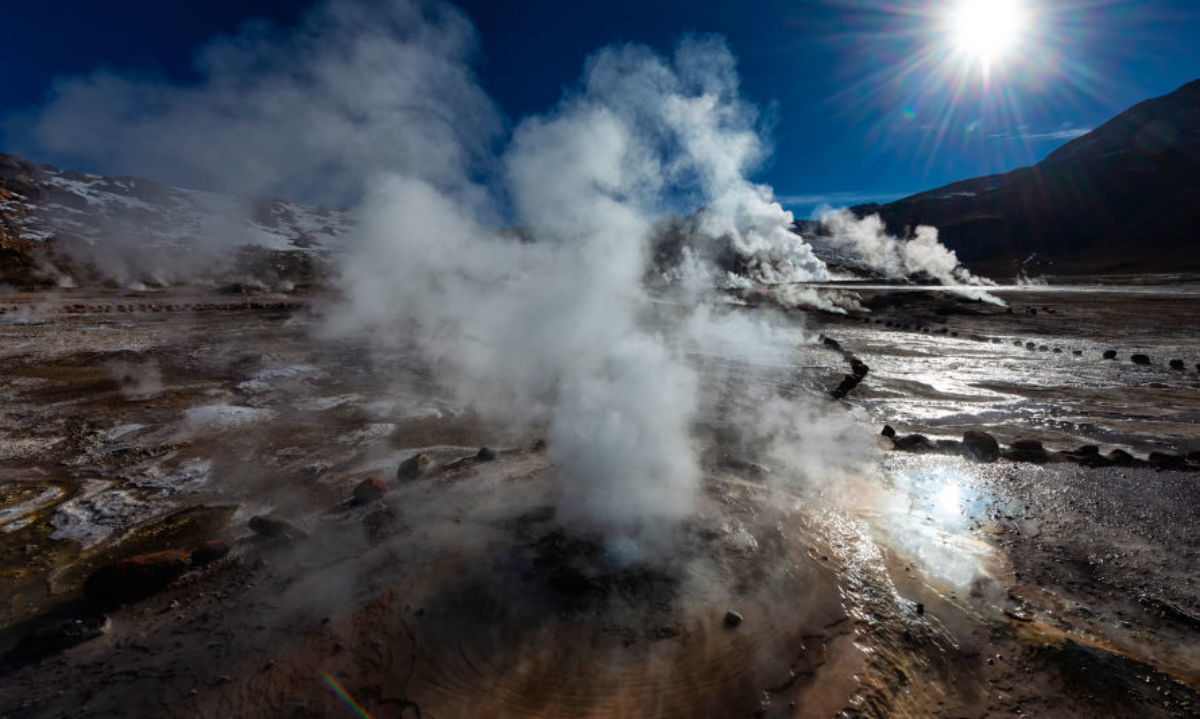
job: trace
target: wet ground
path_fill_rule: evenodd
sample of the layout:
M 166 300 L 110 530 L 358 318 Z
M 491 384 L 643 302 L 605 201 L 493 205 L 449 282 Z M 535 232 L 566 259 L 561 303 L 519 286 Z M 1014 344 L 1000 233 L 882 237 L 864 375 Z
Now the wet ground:
M 102 309 L 128 300 L 106 296 L 13 296 L 0 323 L 0 651 L 8 651 L 49 618 L 77 612 L 81 582 L 98 565 L 140 552 L 190 547 L 217 535 L 237 540 L 228 559 L 187 573 L 159 595 L 108 612 L 107 633 L 61 652 L 9 662 L 0 689 L 0 716 L 353 716 L 360 710 L 377 717 L 524 716 L 1194 716 L 1200 709 L 1200 596 L 1195 569 L 1200 549 L 1200 475 L 1139 468 L 1089 469 L 1070 464 L 972 463 L 960 458 L 890 453 L 876 435 L 882 422 L 936 436 L 985 427 L 1003 440 L 1034 436 L 1056 449 L 1094 443 L 1136 451 L 1196 449 L 1200 386 L 1188 344 L 1197 336 L 1196 297 L 1174 291 L 1131 294 L 1030 289 L 1009 297 L 1013 310 L 887 290 L 861 292 L 874 311 L 867 319 L 787 314 L 765 356 L 715 344 L 698 354 L 711 382 L 701 406 L 704 483 L 694 517 L 675 530 L 671 562 L 617 562 L 597 538 L 575 535 L 555 521 L 553 468 L 536 436 L 489 425 L 449 400 L 425 368 L 311 340 L 314 312 L 286 297 L 255 298 L 256 307 L 211 297 L 139 297 L 134 312 Z M 804 409 L 796 458 L 746 440 L 732 419 L 773 393 Z M 846 371 L 842 356 L 816 341 L 821 331 L 872 367 L 867 379 L 840 403 L 822 396 Z M 266 513 L 287 518 L 307 536 L 264 542 L 246 527 L 250 516 Z M 389 480 L 383 503 L 346 505 L 352 486 L 369 475 Z M 397 464 L 419 450 L 433 458 L 426 476 L 410 483 L 394 480 Z M 493 461 L 475 459 L 482 444 L 499 450 Z M 1151 355 L 1151 366 L 1132 365 L 1134 351 Z M 1189 363 L 1183 372 L 1166 366 L 1176 356 Z

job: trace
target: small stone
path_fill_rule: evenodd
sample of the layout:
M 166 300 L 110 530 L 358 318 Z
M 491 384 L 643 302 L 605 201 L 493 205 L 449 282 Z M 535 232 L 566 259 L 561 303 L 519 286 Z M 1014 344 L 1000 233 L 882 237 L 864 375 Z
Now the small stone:
M 377 501 L 383 498 L 388 488 L 379 478 L 371 477 L 361 481 L 353 490 L 352 499 L 357 504 L 365 504 Z
M 916 603 L 916 613 L 919 615 L 923 615 L 925 611 L 925 607 L 923 603 Z
M 284 538 L 292 540 L 306 536 L 304 532 L 287 522 L 273 517 L 257 515 L 250 518 L 249 523 L 250 529 L 263 538 Z
M 1151 360 L 1149 356 L 1144 354 L 1133 354 L 1130 359 L 1134 364 L 1143 365 L 1147 365 L 1151 364 Z
M 169 550 L 130 557 L 97 569 L 87 579 L 83 588 L 84 595 L 90 600 L 101 604 L 130 602 L 140 600 L 161 590 L 185 572 L 188 565 L 189 555 L 180 551 Z
M 1103 354 L 1103 358 L 1107 360 L 1112 360 L 1116 358 L 1117 354 L 1117 350 L 1106 350 Z
M 1169 363 L 1170 368 L 1173 370 L 1181 371 L 1185 369 L 1185 365 L 1183 361 L 1179 359 L 1172 359 Z
M 476 460 L 483 462 L 495 460 L 497 456 L 496 451 L 487 447 L 481 447 L 476 455 Z
M 985 432 L 974 430 L 970 430 L 964 433 L 962 443 L 964 455 L 969 459 L 979 462 L 992 462 L 1000 458 L 1000 448 L 996 438 Z
M 217 561 L 229 554 L 232 549 L 232 543 L 224 539 L 213 539 L 205 542 L 193 549 L 191 553 L 191 560 L 194 566 L 203 566 Z
M 724 622 L 726 626 L 731 628 L 739 626 L 744 620 L 742 614 L 731 610 L 726 612 L 724 618 Z
M 881 435 L 885 437 L 892 438 L 896 436 L 896 430 L 889 425 L 885 425 L 881 431 Z
M 402 462 L 399 466 L 396 475 L 398 480 L 414 480 L 420 477 L 424 472 L 430 463 L 430 457 L 423 453 L 419 453 L 410 457 Z

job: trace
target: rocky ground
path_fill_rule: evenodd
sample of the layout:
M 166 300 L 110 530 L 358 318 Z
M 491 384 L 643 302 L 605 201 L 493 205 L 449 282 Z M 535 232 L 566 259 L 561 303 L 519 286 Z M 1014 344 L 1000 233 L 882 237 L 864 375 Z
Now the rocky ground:
M 615 563 L 596 538 L 572 533 L 555 521 L 553 471 L 539 437 L 489 425 L 447 400 L 426 366 L 375 359 L 361 348 L 312 342 L 320 317 L 319 298 L 77 294 L 12 295 L 0 320 L 0 652 L 4 652 L 0 716 L 354 716 L 357 709 L 376 717 L 521 716 L 1194 716 L 1200 709 L 1200 591 L 1196 586 L 1200 499 L 1188 426 L 1197 400 L 1195 361 L 1182 352 L 1195 333 L 1193 299 L 1022 297 L 1012 312 L 929 296 L 865 296 L 869 317 L 790 316 L 799 326 L 792 391 L 833 392 L 820 401 L 898 428 L 895 439 L 879 436 L 859 471 L 800 486 L 712 446 L 704 453 L 704 487 L 696 515 L 677 529 L 671 562 Z M 995 448 L 978 437 L 961 443 L 966 429 L 997 437 Z M 1170 407 L 1142 411 L 1137 406 L 1170 395 Z M 1123 400 L 1136 411 L 1105 419 Z M 1177 354 L 1192 364 L 1180 371 L 1166 363 Z M 1132 353 L 1150 354 L 1151 366 L 1133 365 Z M 1151 451 L 1177 458 L 1152 467 Z M 1159 331 L 1138 317 L 1159 316 Z M 1045 444 L 1040 455 L 1021 438 Z

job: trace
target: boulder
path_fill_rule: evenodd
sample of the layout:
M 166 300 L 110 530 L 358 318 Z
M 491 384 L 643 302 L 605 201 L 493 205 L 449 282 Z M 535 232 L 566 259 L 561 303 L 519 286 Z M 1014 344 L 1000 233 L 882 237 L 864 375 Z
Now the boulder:
M 1150 356 L 1143 354 L 1133 354 L 1130 359 L 1134 364 L 1143 365 L 1147 365 L 1151 364 Z
M 894 447 L 899 450 L 913 452 L 921 452 L 930 451 L 935 448 L 928 438 L 920 434 L 910 434 L 903 437 L 899 437 L 893 438 Z
M 1137 459 L 1129 453 L 1120 449 L 1113 449 L 1108 455 L 1108 459 L 1113 465 L 1125 467 L 1135 466 L 1138 462 Z
M 353 490 L 352 498 L 354 503 L 359 504 L 365 504 L 381 500 L 388 490 L 387 486 L 379 478 L 371 477 L 361 481 Z
M 848 374 L 844 376 L 842 382 L 830 394 L 835 399 L 843 399 L 861 383 L 863 377 Z
M 396 473 L 397 479 L 404 481 L 418 479 L 424 472 L 430 463 L 430 457 L 423 453 L 418 453 L 401 462 Z
M 896 432 L 894 428 L 889 425 L 885 425 L 881 431 L 881 435 L 888 438 L 893 438 L 896 436 Z
M 1117 354 L 1116 350 L 1106 350 L 1103 354 L 1103 359 L 1112 360 L 1116 358 Z
M 32 631 L 21 639 L 4 657 L 7 662 L 19 665 L 35 661 L 57 653 L 88 640 L 102 636 L 110 627 L 111 623 L 108 617 L 100 613 L 91 613 L 51 619 L 40 622 Z
M 249 518 L 249 528 L 264 539 L 280 539 L 295 540 L 307 536 L 304 532 L 288 522 L 277 518 L 259 515 Z
M 1188 464 L 1187 459 L 1183 456 L 1160 452 L 1151 452 L 1148 458 L 1149 464 L 1157 469 L 1164 470 L 1184 470 L 1188 469 Z
M 1000 458 L 1000 445 L 993 436 L 985 432 L 974 430 L 969 430 L 964 433 L 962 441 L 963 455 L 969 459 L 978 462 L 992 462 Z
M 1185 369 L 1185 364 L 1182 360 L 1178 359 L 1172 359 L 1169 363 L 1170 368 L 1173 370 L 1181 371 Z
M 212 539 L 201 544 L 192 550 L 190 557 L 194 566 L 203 566 L 217 561 L 229 554 L 232 549 L 232 543 L 225 539 Z
M 850 363 L 852 372 L 855 377 L 864 378 L 869 372 L 869 366 L 864 363 L 860 360 L 856 358 L 852 358 Z
M 1040 441 L 1029 439 L 1019 439 L 1011 444 L 1008 451 L 1004 456 L 1013 461 L 1043 463 L 1049 460 L 1049 456 Z
M 497 456 L 496 451 L 487 447 L 481 447 L 475 456 L 476 460 L 482 462 L 494 461 Z
M 188 567 L 189 555 L 181 551 L 168 550 L 148 554 L 133 556 L 95 570 L 85 581 L 83 589 L 84 596 L 91 601 L 103 604 L 117 604 L 138 601 L 159 592 L 184 573 Z

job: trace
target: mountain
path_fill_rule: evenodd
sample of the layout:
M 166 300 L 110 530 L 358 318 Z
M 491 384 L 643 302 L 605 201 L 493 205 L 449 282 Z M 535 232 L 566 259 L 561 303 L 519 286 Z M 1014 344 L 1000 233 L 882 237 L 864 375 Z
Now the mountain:
M 1140 103 L 1089 133 L 1063 145 L 1035 165 L 1004 174 L 966 180 L 883 205 L 873 204 L 850 208 L 860 216 L 879 213 L 894 233 L 919 224 L 938 226 L 941 239 L 969 268 L 997 276 L 1010 275 L 1023 264 L 1040 263 L 1040 270 L 1055 273 L 1200 271 L 1200 83 L 1198 79 L 1167 95 Z
M 121 285 L 165 283 L 208 276 L 224 280 L 241 270 L 268 277 L 303 276 L 326 250 L 336 249 L 353 225 L 352 213 L 266 198 L 241 198 L 209 192 L 176 188 L 140 178 L 99 176 L 32 163 L 17 156 L 0 154 L 0 280 L 18 284 L 72 284 L 77 281 L 114 281 Z

